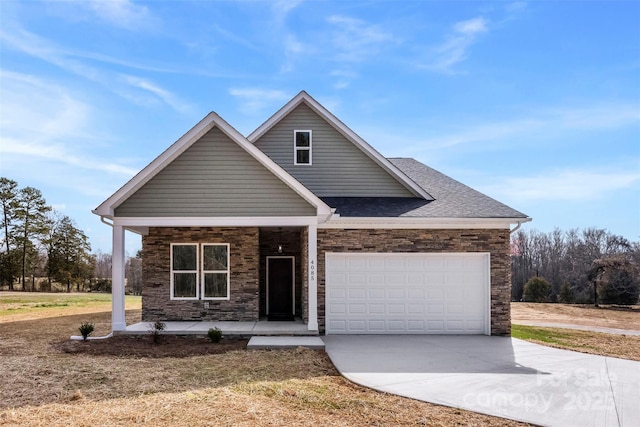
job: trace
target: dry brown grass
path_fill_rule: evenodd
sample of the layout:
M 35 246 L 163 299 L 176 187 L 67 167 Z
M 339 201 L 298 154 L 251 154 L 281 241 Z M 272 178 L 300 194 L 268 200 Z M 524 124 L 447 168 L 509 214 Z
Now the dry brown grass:
M 578 330 L 514 325 L 512 327 L 512 336 L 536 343 L 562 349 L 566 349 L 585 353 L 601 355 L 626 359 L 640 361 L 640 336 L 630 336 Z
M 572 324 L 586 326 L 595 326 L 621 329 L 640 330 L 640 306 L 618 307 L 607 306 L 595 307 L 591 305 L 540 303 L 511 302 L 511 316 L 513 324 L 526 320 L 541 322 Z
M 305 350 L 256 351 L 236 350 L 218 354 L 191 355 L 180 353 L 180 357 L 174 357 L 169 350 L 161 358 L 136 355 L 92 355 L 82 351 L 68 353 L 68 344 L 60 344 L 76 333 L 82 320 L 96 324 L 95 336 L 109 332 L 110 313 L 103 312 L 66 315 L 63 307 L 59 315 L 36 320 L 9 321 L 6 316 L 0 326 L 0 379 L 0 425 L 61 426 L 125 425 L 176 426 L 231 425 L 235 426 L 300 425 L 353 426 L 423 425 L 444 426 L 469 425 L 508 426 L 523 425 L 516 422 L 376 392 L 353 384 L 339 376 L 324 352 Z M 127 322 L 140 321 L 139 309 L 127 312 Z M 177 347 L 177 343 L 169 340 L 157 345 Z M 94 345 L 96 341 L 74 345 Z

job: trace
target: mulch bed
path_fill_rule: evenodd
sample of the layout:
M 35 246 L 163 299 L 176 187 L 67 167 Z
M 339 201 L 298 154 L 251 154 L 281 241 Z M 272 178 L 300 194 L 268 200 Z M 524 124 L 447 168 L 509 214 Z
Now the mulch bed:
M 162 335 L 156 344 L 151 336 L 123 335 L 102 340 L 75 341 L 67 340 L 53 342 L 52 346 L 59 351 L 70 354 L 84 354 L 100 356 L 135 357 L 149 357 L 153 358 L 174 357 L 187 357 L 196 355 L 219 354 L 237 350 L 246 350 L 247 339 L 224 338 L 218 343 L 213 343 L 209 339 L 201 337 Z

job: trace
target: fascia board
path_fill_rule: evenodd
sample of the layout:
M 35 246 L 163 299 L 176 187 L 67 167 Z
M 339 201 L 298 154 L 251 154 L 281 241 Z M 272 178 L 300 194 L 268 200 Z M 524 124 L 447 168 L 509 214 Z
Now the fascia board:
M 408 189 L 416 195 L 428 200 L 435 200 L 432 196 L 395 166 L 333 114 L 324 107 L 306 92 L 303 90 L 246 138 L 252 143 L 256 141 L 300 104 L 303 102 L 319 115 L 329 122 L 334 128 L 371 158 L 377 164 L 403 184 Z
M 386 228 L 393 229 L 409 229 L 413 228 L 428 229 L 454 229 L 458 228 L 467 229 L 479 228 L 484 229 L 508 229 L 514 224 L 529 222 L 533 218 L 426 218 L 406 218 L 352 217 L 348 218 L 342 217 L 330 219 L 330 221 L 323 224 L 318 225 L 318 228 L 336 229 L 349 228 L 354 228 L 358 229 L 371 228 L 382 229 Z
M 300 217 L 292 216 L 290 217 L 117 217 L 113 219 L 114 224 L 120 226 L 133 228 L 148 227 L 216 227 L 220 226 L 239 227 L 260 227 L 279 226 L 283 227 L 290 226 L 306 226 L 319 224 L 317 216 Z

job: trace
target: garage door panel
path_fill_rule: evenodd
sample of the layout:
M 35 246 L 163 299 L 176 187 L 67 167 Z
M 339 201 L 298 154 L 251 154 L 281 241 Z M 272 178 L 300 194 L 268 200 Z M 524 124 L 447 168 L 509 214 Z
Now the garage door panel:
M 385 304 L 368 304 L 368 313 L 376 315 L 385 314 Z
M 393 289 L 393 288 L 387 290 L 387 298 L 390 299 L 399 299 L 404 300 L 405 298 L 405 289 L 402 288 L 398 289 Z
M 367 308 L 366 304 L 362 304 L 352 303 L 348 305 L 348 314 L 352 314 L 356 315 L 361 314 L 365 314 L 367 310 Z
M 350 300 L 365 299 L 367 294 L 367 289 L 363 287 L 361 288 L 349 288 L 347 293 Z
M 385 275 L 382 273 L 369 273 L 367 277 L 368 279 L 368 284 L 371 285 L 377 284 L 384 285 L 385 283 Z
M 489 254 L 451 253 L 439 254 L 424 253 L 408 254 L 326 254 L 326 322 L 328 334 L 345 333 L 437 333 L 474 334 L 488 333 L 489 303 Z
M 407 313 L 411 315 L 421 314 L 425 314 L 425 309 L 424 304 L 408 304 L 407 309 Z

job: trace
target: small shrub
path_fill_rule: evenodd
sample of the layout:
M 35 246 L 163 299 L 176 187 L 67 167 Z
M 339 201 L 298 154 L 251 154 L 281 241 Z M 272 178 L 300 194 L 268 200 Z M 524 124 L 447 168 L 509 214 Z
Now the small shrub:
M 211 328 L 209 329 L 207 334 L 210 340 L 214 343 L 219 343 L 222 338 L 222 332 L 219 328 L 215 327 L 216 328 Z
M 550 284 L 542 277 L 533 277 L 525 284 L 524 289 L 523 298 L 525 302 L 548 302 L 550 299 L 552 289 Z
M 84 340 L 86 341 L 88 336 L 94 331 L 94 325 L 88 322 L 84 322 L 80 325 L 79 330 Z
M 156 321 L 151 325 L 150 330 L 153 340 L 154 343 L 158 343 L 160 340 L 161 332 L 165 330 L 166 328 L 166 323 L 165 323 L 161 321 Z
M 566 282 L 564 282 L 560 288 L 560 290 L 558 296 L 558 302 L 564 303 L 566 304 L 570 304 L 574 302 L 574 292 L 570 284 Z
M 608 304 L 632 305 L 637 303 L 640 295 L 640 284 L 636 281 L 632 272 L 624 268 L 617 268 L 609 272 L 608 279 L 599 292 L 600 297 L 603 303 Z

